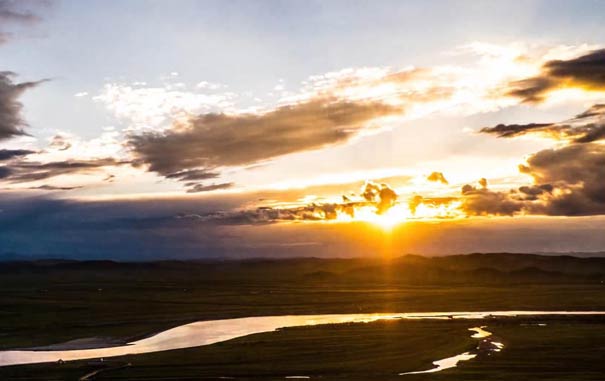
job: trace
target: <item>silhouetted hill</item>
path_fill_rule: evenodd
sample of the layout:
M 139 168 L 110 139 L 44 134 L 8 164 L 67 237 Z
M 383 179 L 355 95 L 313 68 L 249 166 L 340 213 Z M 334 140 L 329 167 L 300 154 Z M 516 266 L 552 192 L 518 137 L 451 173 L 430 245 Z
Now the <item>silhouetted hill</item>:
M 83 261 L 52 259 L 29 261 L 12 261 L 0 263 L 0 273 L 5 278 L 17 275 L 22 277 L 28 274 L 45 275 L 49 278 L 62 280 L 87 278 L 96 280 L 135 279 L 194 280 L 198 282 L 229 282 L 233 281 L 313 283 L 317 282 L 336 283 L 427 284 L 468 284 L 573 283 L 589 283 L 602 282 L 605 277 L 605 258 L 596 257 L 552 256 L 543 255 L 498 253 L 494 254 L 473 254 L 442 257 L 427 257 L 408 255 L 389 260 L 372 258 L 332 259 L 304 258 L 274 259 L 222 260 L 133 262 L 99 261 Z

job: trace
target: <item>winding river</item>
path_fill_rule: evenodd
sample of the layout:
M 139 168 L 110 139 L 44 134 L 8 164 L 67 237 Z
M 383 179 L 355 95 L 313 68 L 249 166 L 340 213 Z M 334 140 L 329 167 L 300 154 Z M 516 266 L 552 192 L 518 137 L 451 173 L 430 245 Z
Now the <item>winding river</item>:
M 17 365 L 61 361 L 68 361 L 148 353 L 208 345 L 258 333 L 270 332 L 281 328 L 327 324 L 364 323 L 387 319 L 485 319 L 499 317 L 524 316 L 556 316 L 605 315 L 605 311 L 490 311 L 486 312 L 454 312 L 406 313 L 346 314 L 269 316 L 253 317 L 196 322 L 180 326 L 161 332 L 149 337 L 123 345 L 99 348 L 43 350 L 12 350 L 0 351 L 0 366 Z M 458 362 L 474 358 L 477 354 L 469 352 L 446 359 L 434 361 L 435 368 L 415 373 L 438 371 L 456 366 Z M 474 333 L 471 337 L 479 340 L 492 335 L 484 327 L 470 328 Z M 494 351 L 502 349 L 502 343 L 492 343 Z M 59 344 L 56 348 L 62 348 Z

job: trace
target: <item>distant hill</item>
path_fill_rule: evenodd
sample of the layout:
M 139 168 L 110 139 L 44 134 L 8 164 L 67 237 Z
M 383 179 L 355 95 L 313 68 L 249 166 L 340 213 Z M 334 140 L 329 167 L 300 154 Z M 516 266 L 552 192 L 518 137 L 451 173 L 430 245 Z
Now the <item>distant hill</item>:
M 407 255 L 389 260 L 372 258 L 330 259 L 308 258 L 276 259 L 172 261 L 139 262 L 83 261 L 54 259 L 34 260 L 14 260 L 0 263 L 0 274 L 6 279 L 12 277 L 25 277 L 29 274 L 44 275 L 52 279 L 68 280 L 73 279 L 137 279 L 141 280 L 150 279 L 189 279 L 199 282 L 216 282 L 275 281 L 301 283 L 347 283 L 427 285 L 434 284 L 465 284 L 469 285 L 543 283 L 602 283 L 605 279 L 605 257 L 580 257 L 568 255 L 549 255 L 501 253 L 481 254 L 473 254 L 438 257 L 426 257 L 414 255 Z

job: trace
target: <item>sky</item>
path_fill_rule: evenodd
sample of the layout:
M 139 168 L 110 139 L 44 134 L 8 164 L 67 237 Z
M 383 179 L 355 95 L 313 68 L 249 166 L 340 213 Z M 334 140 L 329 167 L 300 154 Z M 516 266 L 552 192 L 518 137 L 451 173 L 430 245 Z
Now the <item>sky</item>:
M 60 257 L 134 260 L 194 258 L 397 256 L 408 253 L 438 255 L 473 252 L 605 253 L 605 44 L 605 3 L 598 1 L 186 1 L 0 0 L 0 258 Z

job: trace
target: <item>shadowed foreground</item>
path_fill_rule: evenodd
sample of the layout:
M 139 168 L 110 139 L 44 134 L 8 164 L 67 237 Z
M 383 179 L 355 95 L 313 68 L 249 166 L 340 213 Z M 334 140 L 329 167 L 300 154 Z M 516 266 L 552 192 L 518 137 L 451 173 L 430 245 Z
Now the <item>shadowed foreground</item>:
M 426 311 L 534 310 L 605 310 L 605 296 L 602 280 L 605 273 L 605 260 L 496 254 L 431 259 L 409 256 L 387 261 L 353 259 L 349 260 L 326 260 L 312 259 L 217 262 L 172 262 L 138 263 L 49 261 L 0 264 L 2 294 L 0 298 L 0 345 L 3 349 L 42 346 L 77 339 L 97 337 L 118 344 L 191 321 L 265 315 Z M 477 342 L 469 338 L 468 328 L 483 324 L 477 321 L 378 322 L 369 324 L 292 328 L 273 333 L 255 335 L 205 347 L 110 359 L 101 364 L 92 361 L 0 368 L 0 380 L 75 380 L 100 369 L 90 378 L 132 380 L 201 379 L 225 376 L 267 379 L 291 376 L 327 376 L 331 379 L 402 379 L 397 373 L 431 368 L 432 361 L 462 353 L 475 347 Z M 533 319 L 499 319 L 484 323 L 506 344 L 503 352 L 478 357 L 456 369 L 428 375 L 406 375 L 405 379 L 490 380 L 526 379 L 537 380 L 601 380 L 605 370 L 598 359 L 604 355 L 604 322 L 597 317 L 551 318 L 546 326 L 529 325 Z

